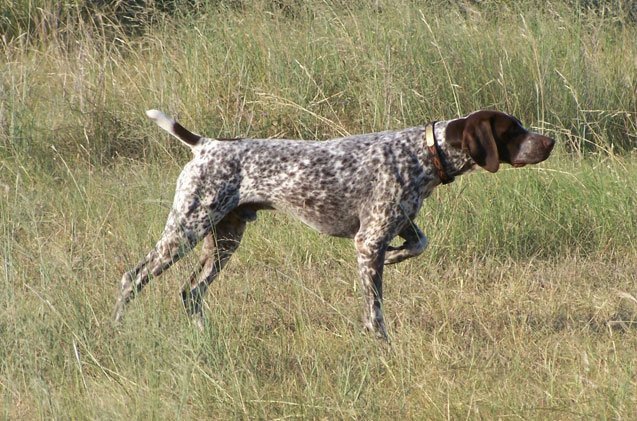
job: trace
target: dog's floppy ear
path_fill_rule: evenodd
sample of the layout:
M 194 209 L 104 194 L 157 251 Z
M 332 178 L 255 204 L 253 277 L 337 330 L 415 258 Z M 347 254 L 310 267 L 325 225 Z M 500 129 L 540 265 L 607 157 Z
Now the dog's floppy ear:
M 470 122 L 466 126 L 463 133 L 463 147 L 467 149 L 472 159 L 480 166 L 490 172 L 494 173 L 498 171 L 499 167 L 499 155 L 496 143 L 489 120 L 482 119 L 474 122 Z

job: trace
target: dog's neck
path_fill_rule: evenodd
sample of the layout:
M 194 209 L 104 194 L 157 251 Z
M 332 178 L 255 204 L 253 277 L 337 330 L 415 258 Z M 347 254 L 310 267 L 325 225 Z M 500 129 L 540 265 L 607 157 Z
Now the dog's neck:
M 438 146 L 438 150 L 442 157 L 445 167 L 445 171 L 452 177 L 460 175 L 475 168 L 476 164 L 462 145 L 462 131 L 458 129 L 457 124 L 458 120 L 449 120 L 445 121 L 439 121 L 434 124 L 434 135 Z

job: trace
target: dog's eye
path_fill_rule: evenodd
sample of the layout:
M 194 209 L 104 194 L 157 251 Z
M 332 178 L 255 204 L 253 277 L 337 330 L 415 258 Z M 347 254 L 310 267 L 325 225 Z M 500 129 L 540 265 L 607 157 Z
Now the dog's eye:
M 509 125 L 509 126 L 505 132 L 504 135 L 508 137 L 514 137 L 522 134 L 526 131 L 525 130 L 519 121 L 519 120 L 515 119 L 515 122 Z

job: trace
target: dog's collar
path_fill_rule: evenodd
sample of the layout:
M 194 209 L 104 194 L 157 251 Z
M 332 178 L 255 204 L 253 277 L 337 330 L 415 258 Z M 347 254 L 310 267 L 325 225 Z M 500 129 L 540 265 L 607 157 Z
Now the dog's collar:
M 438 143 L 435 137 L 435 132 L 434 128 L 436 123 L 435 121 L 426 126 L 425 131 L 425 139 L 427 148 L 431 156 L 432 162 L 437 172 L 442 184 L 448 184 L 454 181 L 454 176 L 451 175 L 445 170 L 444 159 Z

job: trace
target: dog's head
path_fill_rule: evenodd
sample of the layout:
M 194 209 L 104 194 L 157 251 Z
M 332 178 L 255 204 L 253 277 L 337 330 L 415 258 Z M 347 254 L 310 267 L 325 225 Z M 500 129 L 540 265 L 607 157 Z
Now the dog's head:
M 500 163 L 507 163 L 517 167 L 541 162 L 548 158 L 556 141 L 548 137 L 525 129 L 517 118 L 501 112 L 493 111 L 477 111 L 465 117 L 452 121 L 448 127 L 447 139 L 453 139 L 454 146 L 459 147 L 467 152 L 476 164 L 491 172 L 497 172 Z

